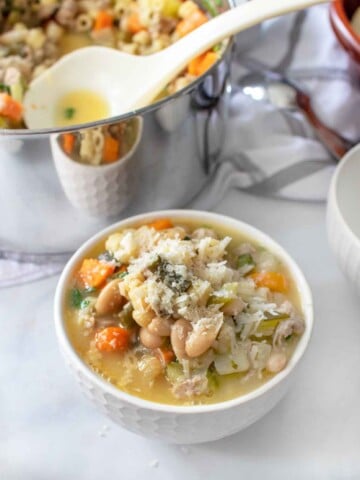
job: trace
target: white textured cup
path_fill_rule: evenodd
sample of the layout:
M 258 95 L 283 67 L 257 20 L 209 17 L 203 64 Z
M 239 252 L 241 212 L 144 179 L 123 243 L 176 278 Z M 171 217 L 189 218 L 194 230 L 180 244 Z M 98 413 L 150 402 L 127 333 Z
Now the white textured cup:
M 142 126 L 143 122 L 142 118 L 137 117 L 137 136 L 134 143 L 129 151 L 125 155 L 115 162 L 105 165 L 94 166 L 80 163 L 75 161 L 63 151 L 59 143 L 57 134 L 50 137 L 51 149 L 57 173 L 63 189 L 68 199 L 74 207 L 85 212 L 89 215 L 99 217 L 110 217 L 118 214 L 128 206 L 130 199 L 132 190 L 130 187 L 131 170 L 133 166 L 131 161 L 139 145 L 142 134 Z
M 70 259 L 61 276 L 56 291 L 54 308 L 56 331 L 60 347 L 66 362 L 74 374 L 85 395 L 95 403 L 98 408 L 115 422 L 129 430 L 142 435 L 163 440 L 172 443 L 188 444 L 212 441 L 235 433 L 245 428 L 259 419 L 273 408 L 281 399 L 287 391 L 295 376 L 297 364 L 305 351 L 310 339 L 313 323 L 313 307 L 310 289 L 300 269 L 283 248 L 265 234 L 247 224 L 224 216 L 206 212 L 187 210 L 171 210 L 148 213 L 127 219 L 107 228 L 87 241 Z M 81 260 L 92 247 L 112 233 L 120 229 L 149 222 L 162 217 L 166 217 L 181 221 L 188 219 L 202 224 L 212 222 L 232 230 L 236 230 L 273 252 L 287 267 L 297 286 L 306 326 L 305 330 L 286 368 L 259 388 L 235 399 L 215 404 L 195 406 L 178 406 L 161 404 L 144 400 L 121 391 L 98 375 L 78 356 L 67 335 L 64 317 L 67 288 L 75 269 Z
M 327 230 L 329 243 L 340 267 L 343 272 L 360 294 L 360 211 L 359 207 L 360 199 L 360 144 L 349 151 L 341 160 L 332 179 L 328 197 L 327 214 Z

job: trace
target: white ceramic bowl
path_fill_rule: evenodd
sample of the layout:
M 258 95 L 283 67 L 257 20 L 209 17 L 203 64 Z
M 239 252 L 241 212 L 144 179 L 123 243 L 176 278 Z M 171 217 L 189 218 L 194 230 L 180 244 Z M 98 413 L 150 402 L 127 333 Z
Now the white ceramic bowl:
M 131 182 L 132 174 L 135 168 L 132 161 L 142 136 L 142 130 L 143 120 L 139 116 L 137 119 L 137 136 L 130 150 L 122 157 L 118 160 L 110 164 L 96 166 L 84 164 L 75 161 L 63 151 L 58 141 L 58 135 L 52 135 L 50 138 L 51 149 L 57 173 L 64 192 L 73 206 L 91 216 L 100 217 L 109 217 L 117 215 L 128 206 L 131 197 L 131 193 L 134 189 Z
M 359 206 L 360 202 L 360 143 L 346 154 L 339 164 L 332 179 L 328 198 L 327 215 L 327 229 L 330 246 L 334 253 L 341 269 L 360 294 L 360 210 Z
M 313 307 L 310 289 L 300 269 L 283 248 L 266 235 L 253 227 L 228 217 L 206 212 L 186 210 L 171 210 L 150 213 L 129 218 L 104 230 L 90 239 L 75 253 L 66 266 L 59 281 L 55 297 L 55 319 L 57 335 L 61 350 L 67 363 L 75 375 L 84 393 L 110 418 L 125 428 L 139 434 L 164 440 L 171 443 L 189 444 L 216 440 L 235 433 L 243 429 L 259 419 L 273 408 L 285 394 L 295 375 L 296 367 L 308 344 L 311 334 L 313 322 Z M 90 248 L 111 233 L 122 228 L 129 227 L 133 224 L 146 223 L 161 217 L 169 217 L 173 219 L 191 219 L 201 223 L 214 222 L 238 230 L 270 250 L 287 266 L 297 285 L 306 324 L 306 328 L 286 368 L 265 384 L 252 392 L 232 400 L 212 405 L 196 406 L 177 406 L 160 404 L 144 400 L 121 391 L 93 372 L 76 353 L 68 338 L 64 323 L 64 309 L 66 290 L 69 281 L 74 270 Z

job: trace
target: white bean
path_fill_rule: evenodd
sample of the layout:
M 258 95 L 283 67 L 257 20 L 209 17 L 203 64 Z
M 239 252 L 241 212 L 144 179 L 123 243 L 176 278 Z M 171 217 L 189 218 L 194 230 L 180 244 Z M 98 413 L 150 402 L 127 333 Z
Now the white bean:
M 101 291 L 96 301 L 95 307 L 96 311 L 99 315 L 104 315 L 114 313 L 120 310 L 122 306 L 126 303 L 126 299 L 120 294 L 119 288 L 119 284 L 121 281 L 121 279 L 114 279 L 107 284 Z
M 171 330 L 172 321 L 168 318 L 154 317 L 147 327 L 150 332 L 154 334 L 159 336 L 166 337 L 170 336 Z
M 173 325 L 171 329 L 171 333 L 170 338 L 172 347 L 176 356 L 179 360 L 187 358 L 185 347 L 186 340 L 189 333 L 192 329 L 191 323 L 184 319 L 178 319 Z
M 148 329 L 143 327 L 140 331 L 139 335 L 141 343 L 146 347 L 150 349 L 154 349 L 159 347 L 161 346 L 163 342 L 163 338 L 150 332 L 149 331 Z
M 194 329 L 192 331 L 188 336 L 185 346 L 185 350 L 187 355 L 191 358 L 197 357 L 201 355 L 207 351 L 213 344 L 216 338 L 219 331 L 219 327 L 215 324 L 207 324 L 206 326 Z
M 286 355 L 282 352 L 272 352 L 267 362 L 266 367 L 267 370 L 272 373 L 277 373 L 284 369 L 288 361 Z

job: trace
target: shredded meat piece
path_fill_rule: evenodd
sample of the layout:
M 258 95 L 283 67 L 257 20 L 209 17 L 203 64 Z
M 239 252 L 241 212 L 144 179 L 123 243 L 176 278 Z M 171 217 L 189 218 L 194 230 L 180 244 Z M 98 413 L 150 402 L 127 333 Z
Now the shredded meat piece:
M 75 0 L 64 0 L 61 5 L 56 15 L 56 19 L 60 25 L 65 26 L 72 26 L 74 19 L 75 16 L 78 10 L 78 8 L 77 4 Z
M 203 375 L 197 374 L 190 378 L 184 380 L 177 383 L 172 387 L 172 391 L 175 397 L 180 398 L 178 399 L 189 398 L 198 395 L 205 394 L 208 389 L 208 381 L 207 377 Z
M 176 19 L 168 18 L 160 18 L 159 23 L 159 33 L 164 34 L 171 34 L 175 29 L 177 23 Z
M 300 319 L 295 317 L 284 321 L 279 323 L 274 334 L 273 341 L 273 346 L 281 347 L 287 337 L 288 337 L 294 333 L 297 335 L 301 335 L 304 330 L 304 322 Z

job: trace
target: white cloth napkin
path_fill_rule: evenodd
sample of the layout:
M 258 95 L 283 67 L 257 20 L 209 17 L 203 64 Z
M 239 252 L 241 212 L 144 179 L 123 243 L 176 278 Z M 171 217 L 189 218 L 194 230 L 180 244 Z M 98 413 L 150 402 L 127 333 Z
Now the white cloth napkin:
M 335 167 L 335 162 L 317 138 L 302 114 L 286 110 L 280 110 L 267 103 L 255 102 L 241 91 L 232 98 L 230 117 L 227 128 L 227 136 L 221 162 L 210 184 L 199 197 L 197 207 L 208 205 L 211 197 L 216 197 L 231 188 L 240 188 L 256 195 L 273 196 L 290 199 L 312 201 L 325 200 L 330 179 Z M 293 79 L 311 94 L 313 107 L 319 116 L 327 125 L 353 141 L 360 140 L 360 78 L 353 74 L 349 58 L 336 39 L 330 25 L 327 5 L 323 5 L 267 22 L 263 25 L 260 40 L 245 52 L 246 56 L 257 60 L 264 65 Z M 242 45 L 242 34 L 237 38 L 237 49 L 232 68 L 232 82 L 235 90 L 240 78 L 248 72 L 243 68 L 241 62 L 247 45 Z
M 360 101 L 359 78 L 351 76 L 348 56 L 339 45 L 330 27 L 327 5 L 321 5 L 308 10 L 267 22 L 257 29 L 239 34 L 232 67 L 232 81 L 235 92 L 232 99 L 224 146 L 220 160 L 202 191 L 187 207 L 209 209 L 231 188 L 240 188 L 254 194 L 297 200 L 324 201 L 335 164 L 321 144 L 317 141 L 311 128 L 298 112 L 278 110 L 268 104 L 254 101 L 235 89 L 239 79 L 248 72 L 240 65 L 243 54 L 271 68 L 284 73 L 302 84 L 311 94 L 316 111 L 327 124 L 351 139 L 360 138 Z M 27 148 L 26 155 L 33 155 L 33 164 L 26 158 L 17 162 L 17 171 L 10 167 L 11 160 L 3 153 L 0 159 L 0 288 L 35 280 L 60 272 L 64 262 L 80 242 L 106 225 L 107 221 L 86 219 L 74 211 L 61 192 L 53 167 L 47 157 L 36 175 L 32 168 L 44 153 L 43 147 L 35 144 Z M 151 208 L 184 206 L 165 201 L 170 192 L 158 191 Z M 32 207 L 39 201 L 43 203 L 42 215 L 35 214 Z M 128 214 L 148 208 L 134 204 Z M 9 176 L 19 189 L 9 186 Z

